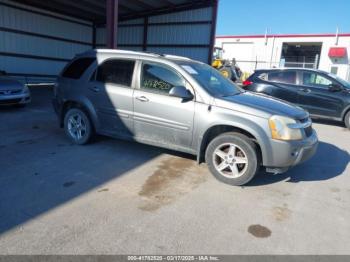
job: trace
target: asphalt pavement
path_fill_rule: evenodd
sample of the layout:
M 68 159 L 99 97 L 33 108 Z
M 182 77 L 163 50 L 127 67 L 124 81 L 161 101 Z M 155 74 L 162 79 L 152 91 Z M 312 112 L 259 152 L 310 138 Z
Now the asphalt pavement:
M 350 254 L 350 170 L 349 166 L 350 132 L 341 125 L 327 122 L 313 123 L 321 141 L 315 158 L 281 175 L 259 174 L 248 186 L 234 187 L 218 182 L 208 171 L 205 164 L 197 165 L 194 157 L 154 147 L 102 137 L 98 137 L 94 143 L 86 146 L 77 146 L 70 143 L 58 126 L 56 117 L 50 104 L 50 90 L 36 87 L 33 92 L 33 103 L 25 108 L 0 108 L 0 254 L 248 254 Z

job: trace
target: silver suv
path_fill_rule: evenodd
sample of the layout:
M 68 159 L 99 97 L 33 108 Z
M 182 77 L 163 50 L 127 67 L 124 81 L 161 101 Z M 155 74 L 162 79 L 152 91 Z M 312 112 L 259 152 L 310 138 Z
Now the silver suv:
M 196 155 L 199 163 L 205 160 L 212 174 L 221 181 L 233 185 L 242 185 L 247 183 L 254 177 L 261 167 L 265 167 L 268 172 L 279 173 L 310 158 L 315 153 L 318 143 L 317 135 L 311 126 L 311 121 L 307 112 L 300 108 L 267 96 L 245 92 L 208 65 L 184 57 L 115 50 L 92 50 L 76 57 L 63 71 L 55 87 L 53 104 L 61 125 L 70 139 L 77 144 L 87 144 L 95 133 L 176 150 Z

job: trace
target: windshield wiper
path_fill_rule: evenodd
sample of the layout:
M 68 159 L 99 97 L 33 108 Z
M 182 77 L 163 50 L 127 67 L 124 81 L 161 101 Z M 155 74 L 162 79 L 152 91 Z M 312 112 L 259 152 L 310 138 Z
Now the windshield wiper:
M 240 95 L 241 93 L 233 93 L 234 94 L 222 95 L 220 97 L 229 97 L 229 96 L 236 96 L 236 95 Z M 242 92 L 243 93 L 243 92 Z
M 240 92 L 229 94 L 221 95 L 221 97 L 225 97 L 234 96 L 244 93 L 245 91 L 241 92 Z

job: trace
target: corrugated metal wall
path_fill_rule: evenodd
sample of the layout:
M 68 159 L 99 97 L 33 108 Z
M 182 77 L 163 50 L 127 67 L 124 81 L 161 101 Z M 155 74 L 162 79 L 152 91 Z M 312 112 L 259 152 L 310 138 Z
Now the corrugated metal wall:
M 4 0 L 0 0 L 0 70 L 4 70 L 9 73 L 23 80 L 33 81 L 37 79 L 42 82 L 44 77 L 49 80 L 59 73 L 63 66 L 73 57 L 78 53 L 91 49 L 92 45 L 92 35 L 93 33 L 92 24 L 82 21 L 22 5 L 16 4 L 10 1 Z
M 10 0 L 0 0 L 0 70 L 4 70 L 10 74 L 22 80 L 30 82 L 52 80 L 57 76 L 67 62 L 77 54 L 90 49 L 94 46 L 94 31 L 92 23 L 24 5 L 18 4 Z M 185 56 L 205 62 L 211 57 L 212 20 L 214 12 L 213 7 L 198 7 L 196 9 L 141 18 L 120 22 L 118 26 L 118 47 L 121 49 L 152 52 Z M 96 47 L 105 47 L 106 39 L 105 28 L 96 28 Z
M 139 18 L 141 19 L 136 19 L 125 21 L 120 22 L 118 28 L 118 46 L 120 46 L 120 49 L 139 51 L 143 50 L 142 45 L 143 47 L 144 18 Z M 106 28 L 97 28 L 97 34 L 96 38 L 97 43 L 97 47 L 106 47 Z
M 164 54 L 171 54 L 184 56 L 205 62 L 207 63 L 212 51 L 210 46 L 212 25 L 213 7 L 207 7 L 205 8 L 190 10 L 168 14 L 153 16 L 147 18 L 137 19 L 121 22 L 118 28 L 118 48 L 123 49 L 141 51 L 141 50 Z M 97 42 L 100 47 L 105 46 L 105 40 L 106 36 L 104 27 L 97 30 Z M 147 36 L 143 35 L 145 30 L 147 30 Z

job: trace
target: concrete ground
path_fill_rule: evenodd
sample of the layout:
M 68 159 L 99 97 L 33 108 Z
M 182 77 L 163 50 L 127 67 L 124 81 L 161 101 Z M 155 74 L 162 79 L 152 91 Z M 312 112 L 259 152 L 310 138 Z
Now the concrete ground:
M 44 89 L 35 89 L 33 93 L 33 103 L 25 108 L 1 108 L 0 114 L 0 254 L 350 254 L 350 193 L 349 144 L 350 132 L 341 126 L 322 123 L 314 124 L 321 142 L 317 155 L 312 160 L 291 170 L 286 174 L 274 176 L 261 173 L 246 187 L 232 187 L 216 181 L 208 172 L 205 164 L 197 166 L 193 157 L 148 146 L 99 137 L 96 142 L 87 146 L 75 146 L 68 141 L 63 131 L 59 128 L 50 103 L 50 93 Z

